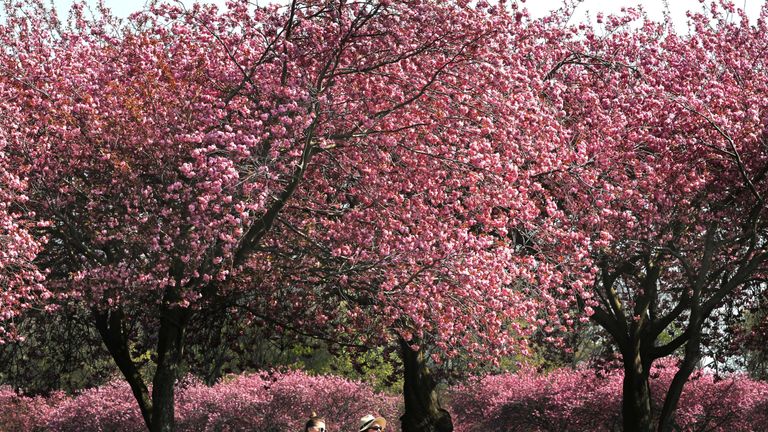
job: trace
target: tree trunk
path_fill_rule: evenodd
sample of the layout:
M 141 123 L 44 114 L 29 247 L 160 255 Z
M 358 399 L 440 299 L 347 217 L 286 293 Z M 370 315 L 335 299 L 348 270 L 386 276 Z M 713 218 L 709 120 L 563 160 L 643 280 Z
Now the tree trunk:
M 142 416 L 147 427 L 151 426 L 153 408 L 148 389 L 138 369 L 130 356 L 127 338 L 123 331 L 123 314 L 119 309 L 115 310 L 100 311 L 94 308 L 93 313 L 95 325 L 104 343 L 116 364 L 128 383 L 139 406 Z
M 190 315 L 190 311 L 174 305 L 175 301 L 168 301 L 161 307 L 161 322 L 158 335 L 157 356 L 157 368 L 154 376 L 151 395 L 136 365 L 131 357 L 128 347 L 128 337 L 123 331 L 123 313 L 119 310 L 98 311 L 94 309 L 93 315 L 96 326 L 107 348 L 132 390 L 148 430 L 152 432 L 174 432 L 174 387 L 183 353 L 184 332 Z
M 675 375 L 665 398 L 663 407 L 660 416 L 658 430 L 660 432 L 673 432 L 675 425 L 675 412 L 685 384 L 692 373 L 698 360 L 690 361 L 686 359 L 681 366 Z
M 441 408 L 436 390 L 436 383 L 425 362 L 423 350 L 414 351 L 407 342 L 401 339 L 400 343 L 404 372 L 403 392 L 405 404 L 405 413 L 400 417 L 402 432 L 453 432 L 453 426 L 450 414 L 445 409 Z
M 649 382 L 649 373 L 650 363 L 644 361 L 643 357 L 637 349 L 631 353 L 624 353 L 624 369 L 623 392 L 622 409 L 624 432 L 652 432 L 652 425 L 651 404 Z
M 701 330 L 702 324 L 700 320 L 692 319 L 689 325 L 689 329 L 692 330 L 692 334 L 686 345 L 684 358 L 668 389 L 660 415 L 658 430 L 660 432 L 672 432 L 675 425 L 675 414 L 684 386 L 693 372 L 701 356 Z M 698 308 L 694 308 L 694 312 L 697 316 Z
M 174 416 L 175 384 L 183 354 L 185 330 L 190 311 L 171 304 L 162 306 L 160 327 L 158 335 L 157 356 L 157 368 L 153 380 L 152 398 L 153 402 L 153 414 L 150 432 L 173 432 L 175 428 Z

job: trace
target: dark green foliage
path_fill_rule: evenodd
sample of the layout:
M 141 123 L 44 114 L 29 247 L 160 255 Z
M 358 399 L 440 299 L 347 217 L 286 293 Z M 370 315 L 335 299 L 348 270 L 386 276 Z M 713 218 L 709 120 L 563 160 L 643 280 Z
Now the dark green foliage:
M 0 383 L 10 385 L 28 395 L 46 395 L 55 390 L 63 390 L 70 393 L 80 389 L 96 386 L 104 383 L 117 372 L 96 331 L 89 322 L 90 312 L 64 304 L 57 313 L 49 313 L 42 311 L 30 311 L 17 325 L 26 337 L 23 341 L 0 346 Z

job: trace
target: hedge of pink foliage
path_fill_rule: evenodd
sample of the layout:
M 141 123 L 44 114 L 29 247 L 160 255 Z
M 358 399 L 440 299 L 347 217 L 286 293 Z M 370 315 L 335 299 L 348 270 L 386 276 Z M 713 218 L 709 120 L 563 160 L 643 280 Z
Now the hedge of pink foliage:
M 331 376 L 309 376 L 302 372 L 284 373 L 267 373 L 240 376 L 231 381 L 208 387 L 199 384 L 190 386 L 181 392 L 177 402 L 177 429 L 183 431 L 254 431 L 269 432 L 300 431 L 313 411 L 326 418 L 329 429 L 336 431 L 356 430 L 360 418 L 371 411 L 390 419 L 399 417 L 399 397 L 373 392 L 367 384 Z
M 300 431 L 307 417 L 314 411 L 326 417 L 330 431 L 354 431 L 361 416 L 369 412 L 378 413 L 391 421 L 387 432 L 399 432 L 400 396 L 373 393 L 367 384 L 331 376 L 310 376 L 300 371 L 264 373 L 238 376 L 211 387 L 195 381 L 181 383 L 177 392 L 177 431 L 240 431 L 283 432 Z M 474 432 L 495 430 L 532 432 L 603 431 L 620 431 L 622 371 L 598 373 L 594 370 L 560 369 L 544 376 L 531 371 L 484 377 L 453 388 L 447 396 L 457 432 Z M 138 432 L 146 430 L 128 386 L 120 381 L 84 391 L 75 398 L 56 393 L 49 398 L 17 396 L 9 387 L 0 387 L 0 431 L 105 432 L 109 431 Z M 768 431 L 768 384 L 737 376 L 718 380 L 711 374 L 697 373 L 686 386 L 676 418 L 683 431 Z M 664 391 L 671 381 L 675 368 L 661 366 L 653 370 L 652 389 L 655 407 L 661 405 Z
M 243 375 L 210 387 L 198 382 L 182 383 L 178 389 L 176 409 L 177 431 L 250 431 L 271 432 L 300 431 L 313 411 L 328 418 L 328 427 L 335 431 L 355 430 L 360 418 L 371 411 L 392 419 L 398 419 L 399 397 L 375 393 L 365 384 L 333 376 L 310 376 L 300 371 Z M 129 432 L 146 430 L 128 385 L 119 381 L 97 388 L 86 390 L 76 397 L 70 398 L 58 394 L 49 399 L 20 397 L 7 387 L 0 387 L 0 431 L 106 432 L 111 431 Z M 398 431 L 396 422 L 388 430 Z
M 452 388 L 451 407 L 457 432 L 474 432 L 494 430 L 516 432 L 621 431 L 621 400 L 623 375 L 621 369 L 600 374 L 594 370 L 561 369 L 545 375 L 529 371 L 512 374 L 489 376 Z M 694 374 L 686 386 L 675 418 L 682 431 L 736 432 L 768 431 L 768 383 L 751 380 L 744 376 L 736 375 L 720 380 L 711 374 L 698 372 Z M 663 398 L 677 368 L 662 365 L 652 371 L 651 388 L 654 410 L 657 415 L 663 403 Z
M 9 386 L 0 386 L 0 431 L 27 431 L 40 430 L 45 423 L 45 420 L 53 410 L 53 407 L 65 399 L 62 393 L 57 393 L 48 398 L 38 397 L 24 397 L 18 396 Z

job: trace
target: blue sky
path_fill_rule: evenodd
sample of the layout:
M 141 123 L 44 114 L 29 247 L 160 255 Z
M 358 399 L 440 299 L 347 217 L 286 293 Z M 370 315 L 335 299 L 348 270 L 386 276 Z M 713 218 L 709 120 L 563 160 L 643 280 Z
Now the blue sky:
M 618 12 L 622 6 L 631 6 L 642 5 L 651 17 L 658 20 L 662 19 L 665 1 L 661 0 L 584 0 L 577 11 L 575 19 L 580 20 L 587 20 L 590 16 L 594 22 L 594 16 L 597 12 L 612 13 Z M 704 5 L 698 0 L 668 0 L 671 15 L 678 31 L 686 29 L 686 22 L 685 11 L 690 10 L 700 10 Z M 145 4 L 145 0 L 105 0 L 105 4 L 118 16 L 123 17 L 142 8 Z M 541 16 L 553 9 L 557 8 L 562 4 L 562 0 L 526 0 L 525 5 L 534 16 Z M 763 0 L 735 0 L 737 6 L 744 8 L 753 20 L 759 13 Z M 54 0 L 54 3 L 61 13 L 69 8 L 72 0 Z M 202 2 L 223 5 L 226 0 L 206 0 Z M 257 0 L 258 3 L 265 4 L 274 0 Z M 191 4 L 196 0 L 181 0 L 187 5 Z M 288 0 L 277 0 L 282 3 L 287 3 Z M 707 0 L 707 5 L 712 0 Z

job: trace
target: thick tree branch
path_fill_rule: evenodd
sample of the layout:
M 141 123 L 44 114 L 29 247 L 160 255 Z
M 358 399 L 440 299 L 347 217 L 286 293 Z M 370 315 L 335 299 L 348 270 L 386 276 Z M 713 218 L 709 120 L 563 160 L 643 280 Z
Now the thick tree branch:
M 147 428 L 151 427 L 153 412 L 153 406 L 148 389 L 136 365 L 131 357 L 128 345 L 128 337 L 123 331 L 123 313 L 120 309 L 103 311 L 93 308 L 92 313 L 94 323 L 104 343 L 124 377 L 129 384 L 140 409 Z

